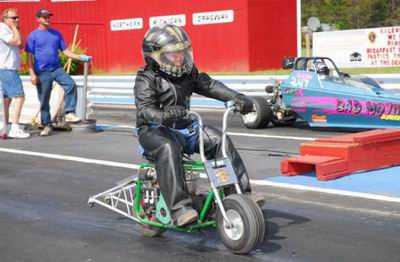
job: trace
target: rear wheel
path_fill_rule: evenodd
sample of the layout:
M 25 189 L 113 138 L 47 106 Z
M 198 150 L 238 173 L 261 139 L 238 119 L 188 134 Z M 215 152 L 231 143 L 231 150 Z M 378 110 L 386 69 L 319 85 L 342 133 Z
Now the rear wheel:
M 265 224 L 263 215 L 260 209 L 248 196 L 241 194 L 234 194 L 228 196 L 222 201 L 228 218 L 232 224 L 232 225 L 225 221 L 219 209 L 217 215 L 217 222 L 218 226 L 217 230 L 223 244 L 233 252 L 237 254 L 247 254 L 263 241 L 265 232 Z
M 266 127 L 271 120 L 273 115 L 271 108 L 269 104 L 264 97 L 250 97 L 253 101 L 255 109 L 255 111 L 250 113 L 241 115 L 243 124 L 248 128 L 253 129 L 257 129 L 261 128 Z

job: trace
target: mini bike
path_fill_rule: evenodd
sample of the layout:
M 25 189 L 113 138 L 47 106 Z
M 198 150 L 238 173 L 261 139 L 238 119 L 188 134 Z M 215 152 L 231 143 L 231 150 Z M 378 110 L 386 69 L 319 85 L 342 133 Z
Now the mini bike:
M 168 207 L 159 188 L 156 171 L 152 163 L 141 163 L 136 175 L 118 182 L 117 186 L 89 198 L 88 203 L 91 207 L 96 203 L 139 223 L 143 234 L 152 237 L 161 235 L 166 230 L 173 230 L 185 232 L 194 232 L 208 228 L 216 228 L 219 236 L 224 245 L 234 253 L 239 254 L 247 254 L 264 240 L 265 230 L 265 220 L 261 209 L 248 195 L 242 194 L 238 181 L 226 152 L 227 126 L 228 114 L 236 109 L 231 106 L 225 112 L 223 118 L 222 142 L 223 158 L 207 160 L 204 153 L 203 124 L 201 116 L 195 112 L 188 112 L 197 118 L 199 125 L 199 140 L 201 161 L 185 160 L 184 165 L 187 187 L 193 199 L 193 207 L 199 212 L 199 218 L 195 223 L 181 227 L 175 225 Z M 228 194 L 227 187 L 234 188 L 235 193 Z M 201 191 L 201 182 L 207 186 Z

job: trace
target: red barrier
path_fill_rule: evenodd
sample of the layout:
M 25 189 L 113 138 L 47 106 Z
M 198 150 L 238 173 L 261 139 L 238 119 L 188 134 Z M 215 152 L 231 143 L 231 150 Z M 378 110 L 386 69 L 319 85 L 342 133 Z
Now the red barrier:
M 400 130 L 388 130 L 376 130 L 319 139 L 315 141 L 302 144 L 300 148 L 300 156 L 286 159 L 281 162 L 281 173 L 285 176 L 290 176 L 299 175 L 315 171 L 318 180 L 329 180 L 348 175 L 351 173 L 388 167 L 400 164 Z

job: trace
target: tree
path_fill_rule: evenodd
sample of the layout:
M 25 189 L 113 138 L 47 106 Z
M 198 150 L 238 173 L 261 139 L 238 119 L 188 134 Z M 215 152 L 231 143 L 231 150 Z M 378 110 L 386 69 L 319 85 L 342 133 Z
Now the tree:
M 340 29 L 350 29 L 374 27 L 400 25 L 400 0 L 317 0 L 302 0 L 302 24 L 306 25 L 308 19 L 312 16 L 319 17 L 322 23 L 327 23 L 335 26 Z

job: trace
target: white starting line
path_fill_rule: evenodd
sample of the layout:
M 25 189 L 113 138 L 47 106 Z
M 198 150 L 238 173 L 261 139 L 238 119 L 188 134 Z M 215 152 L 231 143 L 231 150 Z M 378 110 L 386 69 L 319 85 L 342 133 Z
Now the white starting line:
M 232 132 L 228 132 L 228 135 L 235 136 L 255 137 L 258 138 L 271 138 L 276 139 L 293 140 L 308 141 L 312 141 L 316 140 L 316 138 L 310 137 L 304 137 L 288 136 L 270 135 L 258 134 L 240 133 Z
M 332 189 L 327 189 L 307 186 L 282 183 L 275 182 L 264 180 L 254 180 L 250 180 L 252 184 L 260 186 L 268 186 L 296 190 L 315 192 L 350 197 L 359 198 L 382 201 L 400 203 L 400 198 L 392 197 L 381 195 L 348 191 Z M 0 148 L 0 152 L 23 155 L 39 157 L 67 161 L 71 161 L 83 163 L 99 165 L 122 168 L 130 169 L 135 170 L 139 168 L 139 165 L 126 163 L 103 160 L 94 159 L 79 157 L 57 154 L 53 154 L 30 151 L 6 148 Z
M 286 140 L 310 141 L 313 141 L 317 139 L 313 137 L 308 137 L 288 136 L 275 135 L 259 134 L 244 133 L 236 132 L 228 132 L 228 135 L 233 136 L 242 136 L 246 137 L 263 138 L 279 139 Z M 105 124 L 101 124 L 97 126 L 100 129 L 104 129 L 104 130 L 116 128 L 129 129 L 136 130 L 136 127 L 131 125 L 115 125 L 109 124 L 111 125 Z
M 131 169 L 138 169 L 139 165 L 123 163 L 121 162 L 117 162 L 104 160 L 100 160 L 80 157 L 70 156 L 66 155 L 54 154 L 45 153 L 30 151 L 14 149 L 4 148 L 0 148 L 0 152 L 4 152 L 7 153 L 24 155 L 40 157 L 44 158 L 61 160 L 78 162 L 82 163 L 93 164 L 115 167 Z

